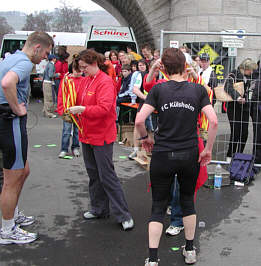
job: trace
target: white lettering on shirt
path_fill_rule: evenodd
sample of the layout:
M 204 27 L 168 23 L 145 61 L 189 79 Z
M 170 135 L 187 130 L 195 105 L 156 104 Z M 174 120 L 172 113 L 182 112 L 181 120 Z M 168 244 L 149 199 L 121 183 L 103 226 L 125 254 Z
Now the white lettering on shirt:
M 169 109 L 167 104 L 164 104 L 164 109 Z
M 184 102 L 180 102 L 174 101 L 176 102 L 171 102 L 163 105 L 162 107 L 161 105 L 161 109 L 164 113 L 164 111 L 172 108 L 184 108 L 189 110 L 193 112 L 194 112 L 195 108 L 189 104 L 184 104 Z

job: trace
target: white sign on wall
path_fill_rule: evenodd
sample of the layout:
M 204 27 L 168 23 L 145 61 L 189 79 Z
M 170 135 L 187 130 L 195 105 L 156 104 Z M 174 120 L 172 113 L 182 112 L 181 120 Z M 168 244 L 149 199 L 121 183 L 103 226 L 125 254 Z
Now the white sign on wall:
M 244 46 L 244 40 L 246 37 L 247 36 L 237 35 L 223 35 L 222 38 L 222 45 L 223 47 L 232 48 L 243 48 Z M 241 30 L 228 30 L 221 32 L 224 33 L 243 34 L 247 31 L 239 29 Z
M 244 40 L 236 39 L 223 39 L 222 44 L 223 47 L 239 48 L 243 48 L 244 46 Z
M 170 40 L 170 48 L 179 48 L 179 41 Z
M 237 55 L 237 48 L 231 47 L 229 48 L 228 49 L 228 56 L 231 57 L 236 57 Z
M 238 34 L 236 33 L 242 34 L 246 33 L 246 31 L 241 29 L 239 30 L 227 30 L 220 32 L 223 33 L 229 33 Z M 221 36 L 224 38 L 235 39 L 233 38 L 241 39 L 245 39 L 246 37 L 247 36 L 237 35 L 232 35 L 234 36 L 230 35 L 225 35 Z

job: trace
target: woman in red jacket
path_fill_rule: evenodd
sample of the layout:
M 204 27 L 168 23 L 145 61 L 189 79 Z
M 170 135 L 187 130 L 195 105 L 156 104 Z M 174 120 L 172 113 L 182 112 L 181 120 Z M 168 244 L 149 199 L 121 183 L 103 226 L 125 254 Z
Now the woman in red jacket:
M 110 53 L 109 57 L 111 61 L 111 62 L 113 65 L 114 66 L 117 78 L 118 79 L 120 77 L 121 73 L 121 65 L 118 59 L 118 54 L 116 50 L 111 50 Z
M 68 71 L 68 59 L 70 55 L 66 52 L 65 54 L 59 56 L 59 59 L 56 61 L 55 66 L 55 97 L 57 103 L 58 92 L 60 83 L 63 80 L 64 76 Z
M 93 50 L 88 49 L 81 52 L 79 56 L 79 63 L 80 69 L 88 76 L 81 82 L 77 97 L 76 106 L 70 108 L 70 112 L 74 114 L 81 114 L 82 132 L 79 132 L 79 139 L 82 144 L 83 157 L 88 175 L 90 179 L 89 186 L 89 190 L 91 202 L 91 209 L 84 213 L 84 218 L 88 219 L 103 218 L 108 217 L 110 211 L 109 204 L 110 203 L 112 212 L 116 218 L 117 222 L 121 223 L 124 230 L 130 229 L 134 227 L 134 222 L 129 212 L 126 200 L 119 180 L 115 172 L 112 158 L 113 154 L 113 144 L 116 139 L 116 91 L 112 79 L 105 72 L 107 68 L 99 54 Z

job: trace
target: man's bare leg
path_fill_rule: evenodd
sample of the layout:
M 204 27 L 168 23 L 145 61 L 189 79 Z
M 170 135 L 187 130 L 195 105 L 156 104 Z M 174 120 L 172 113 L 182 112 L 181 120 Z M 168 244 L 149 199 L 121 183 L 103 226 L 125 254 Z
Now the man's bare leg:
M 2 191 L 0 199 L 1 199 L 1 208 L 3 219 L 8 220 L 12 219 L 14 216 L 14 211 L 17 205 L 21 191 L 23 187 L 25 181 L 29 174 L 29 166 L 27 161 L 25 167 L 26 168 L 15 170 L 3 169 L 4 173 L 4 182 Z

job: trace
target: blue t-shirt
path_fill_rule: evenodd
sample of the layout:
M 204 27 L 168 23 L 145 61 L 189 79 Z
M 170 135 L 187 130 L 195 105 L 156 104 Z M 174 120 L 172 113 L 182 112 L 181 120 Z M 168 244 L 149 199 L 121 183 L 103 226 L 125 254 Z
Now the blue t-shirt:
M 33 66 L 32 62 L 30 60 L 24 52 L 17 50 L 15 53 L 9 56 L 2 61 L 0 63 L 0 104 L 7 103 L 8 103 L 3 92 L 2 85 L 1 87 L 1 82 L 3 78 L 6 74 L 7 72 L 11 71 L 15 72 L 18 76 L 18 82 L 16 86 L 17 88 L 17 93 L 18 103 L 23 103 L 21 102 L 27 103 L 28 94 L 29 90 L 30 74 L 32 70 Z

